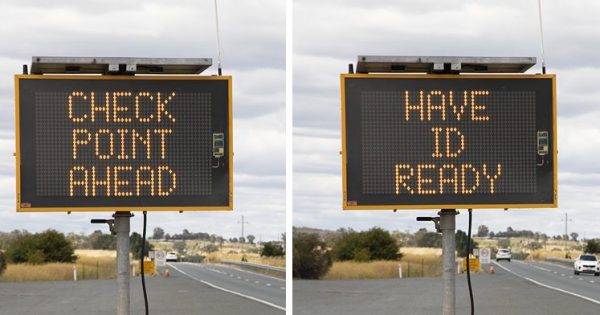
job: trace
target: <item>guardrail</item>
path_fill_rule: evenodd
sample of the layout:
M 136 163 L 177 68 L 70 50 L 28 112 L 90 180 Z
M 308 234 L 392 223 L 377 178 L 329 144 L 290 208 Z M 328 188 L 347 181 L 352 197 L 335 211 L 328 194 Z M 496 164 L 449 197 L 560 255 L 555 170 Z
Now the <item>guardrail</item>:
M 228 265 L 232 265 L 240 268 L 257 272 L 265 274 L 276 277 L 285 279 L 286 272 L 285 268 L 271 266 L 267 265 L 236 261 L 224 260 L 219 263 Z

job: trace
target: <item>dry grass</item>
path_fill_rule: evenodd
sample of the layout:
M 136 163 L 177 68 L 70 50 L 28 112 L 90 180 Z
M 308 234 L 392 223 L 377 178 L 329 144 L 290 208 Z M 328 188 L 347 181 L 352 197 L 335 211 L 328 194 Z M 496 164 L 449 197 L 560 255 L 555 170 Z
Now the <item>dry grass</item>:
M 328 272 L 322 279 L 331 280 L 361 279 L 372 279 L 395 278 L 399 278 L 399 265 L 402 264 L 402 269 L 403 277 L 429 277 L 441 275 L 441 249 L 437 248 L 427 248 L 406 247 L 401 248 L 402 258 L 400 262 L 396 261 L 383 261 L 361 262 L 348 261 L 340 262 L 334 262 L 331 268 Z
M 403 277 L 429 277 L 440 276 L 442 272 L 441 265 L 442 248 L 430 248 L 404 247 L 406 248 L 401 248 L 402 258 Z
M 334 262 L 331 268 L 326 275 L 321 279 L 330 280 L 366 279 L 398 278 L 398 268 L 399 262 L 395 261 L 381 261 L 363 262 L 345 261 L 343 262 Z
M 258 254 L 252 253 L 246 253 L 242 256 L 241 252 L 235 251 L 220 251 L 211 253 L 207 254 L 203 254 L 206 256 L 205 261 L 212 263 L 217 263 L 224 260 L 241 261 L 242 257 L 245 256 L 248 262 L 267 265 L 278 267 L 285 267 L 285 257 L 262 257 Z
M 23 264 L 9 264 L 4 274 L 0 278 L 0 282 L 49 281 L 58 281 L 73 280 L 73 267 L 76 266 L 78 280 L 105 279 L 112 279 L 116 277 L 116 252 L 112 251 L 86 250 L 76 250 L 76 255 L 79 257 L 75 263 L 52 263 L 39 265 Z

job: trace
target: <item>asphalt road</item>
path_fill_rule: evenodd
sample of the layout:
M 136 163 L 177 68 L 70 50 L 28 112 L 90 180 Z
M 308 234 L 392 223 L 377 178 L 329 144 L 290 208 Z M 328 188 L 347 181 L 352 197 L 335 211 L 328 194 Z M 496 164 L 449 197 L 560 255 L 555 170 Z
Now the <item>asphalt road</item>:
M 212 265 L 185 263 L 168 263 L 172 268 L 197 281 L 217 289 L 251 299 L 278 309 L 285 310 L 285 280 L 273 277 L 222 265 Z
M 89 281 L 75 281 L 14 283 L 0 283 L 0 315 L 60 315 L 71 314 L 114 315 L 116 311 L 116 280 L 91 280 Z M 161 276 L 147 277 L 146 282 L 150 308 L 150 314 L 190 314 L 213 315 L 245 314 L 250 315 L 281 315 L 286 313 L 282 310 L 259 301 L 253 295 L 245 297 L 234 293 L 215 288 L 198 280 L 204 278 L 204 272 L 195 273 L 194 269 L 200 269 L 192 266 L 184 266 L 190 274 L 197 274 L 194 279 L 171 268 L 171 276 L 167 278 Z M 144 305 L 140 277 L 131 278 L 131 314 L 144 314 Z M 215 267 L 222 271 L 232 269 L 224 267 Z M 284 296 L 286 291 L 277 288 Z M 205 278 L 216 282 L 214 278 Z M 179 268 L 180 264 L 175 265 Z
M 335 315 L 394 314 L 441 314 L 442 304 L 442 278 L 406 278 L 404 279 L 321 281 L 294 280 L 294 315 L 316 315 L 320 314 Z M 570 314 L 585 315 L 600 314 L 600 305 L 585 299 L 542 286 L 496 266 L 496 274 L 488 274 L 472 275 L 475 304 L 475 314 L 482 315 L 524 314 L 533 315 L 561 315 Z M 558 275 L 521 263 L 513 261 L 499 264 L 516 273 L 530 269 L 538 270 L 542 273 L 548 273 L 547 277 L 565 278 L 572 282 L 581 282 L 581 285 L 596 285 L 591 292 L 600 298 L 600 288 L 597 281 L 589 284 L 589 280 L 597 280 L 593 276 L 581 277 L 587 281 L 569 278 L 566 272 L 564 277 L 556 269 Z M 456 283 L 457 305 L 456 314 L 469 314 L 470 310 L 466 276 L 458 274 Z
M 510 263 L 503 261 L 495 264 L 506 271 L 534 283 L 546 288 L 581 298 L 597 304 L 600 309 L 600 277 L 596 277 L 592 274 L 586 274 L 574 275 L 573 269 L 560 265 L 542 262 L 526 262 L 514 260 Z

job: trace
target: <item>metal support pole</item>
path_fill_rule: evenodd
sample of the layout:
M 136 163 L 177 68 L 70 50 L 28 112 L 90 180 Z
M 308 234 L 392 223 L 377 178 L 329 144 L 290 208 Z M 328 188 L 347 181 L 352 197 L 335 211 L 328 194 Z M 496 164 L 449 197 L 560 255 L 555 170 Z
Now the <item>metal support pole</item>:
M 456 215 L 459 213 L 454 209 L 443 209 L 439 212 L 440 218 L 440 228 L 442 233 L 443 247 L 443 311 L 442 315 L 455 315 L 455 305 L 456 301 L 455 294 L 455 252 L 456 248 L 455 237 Z
M 114 220 L 114 228 L 117 238 L 116 246 L 117 252 L 117 315 L 130 315 L 130 270 L 129 247 L 130 219 L 133 215 L 131 212 L 116 212 L 113 214 Z

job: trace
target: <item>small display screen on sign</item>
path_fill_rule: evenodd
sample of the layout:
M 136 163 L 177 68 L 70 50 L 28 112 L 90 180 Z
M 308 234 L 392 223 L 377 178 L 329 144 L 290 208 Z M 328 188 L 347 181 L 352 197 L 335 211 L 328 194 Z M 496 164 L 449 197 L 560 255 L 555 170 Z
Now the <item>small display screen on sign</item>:
M 147 210 L 175 207 L 179 210 L 209 207 L 230 207 L 230 162 L 229 158 L 230 114 L 230 77 L 199 77 L 184 79 L 180 77 L 118 77 L 60 77 L 18 76 L 18 112 L 20 176 L 19 207 L 23 210 L 40 208 L 59 209 L 108 207 L 112 210 L 121 208 Z M 213 155 L 215 134 L 224 140 L 219 149 L 221 154 Z
M 439 208 L 447 205 L 468 207 L 472 205 L 492 207 L 555 205 L 555 155 L 546 151 L 554 152 L 554 76 L 515 76 L 511 77 L 477 76 L 390 76 L 347 75 L 342 77 L 344 119 L 345 195 L 345 207 L 420 208 Z

